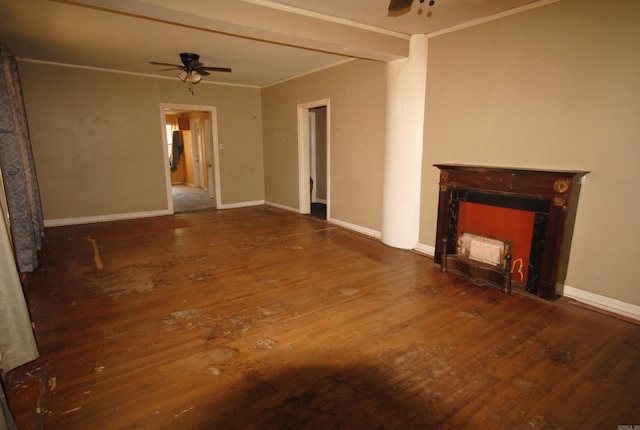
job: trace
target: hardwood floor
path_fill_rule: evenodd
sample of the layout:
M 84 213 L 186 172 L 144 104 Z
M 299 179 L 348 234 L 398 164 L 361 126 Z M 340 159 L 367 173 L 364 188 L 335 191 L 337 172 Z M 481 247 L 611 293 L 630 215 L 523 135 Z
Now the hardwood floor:
M 526 428 L 617 429 L 619 425 L 640 425 L 640 326 L 573 305 L 566 299 L 551 303 L 520 294 L 507 295 L 439 271 L 431 258 L 392 248 L 312 218 L 266 207 L 190 213 L 158 218 L 47 229 L 40 270 L 25 278 L 25 289 L 42 357 L 7 374 L 5 380 L 8 399 L 19 429 L 278 429 L 435 428 L 522 429 Z M 96 241 L 97 255 L 88 237 Z

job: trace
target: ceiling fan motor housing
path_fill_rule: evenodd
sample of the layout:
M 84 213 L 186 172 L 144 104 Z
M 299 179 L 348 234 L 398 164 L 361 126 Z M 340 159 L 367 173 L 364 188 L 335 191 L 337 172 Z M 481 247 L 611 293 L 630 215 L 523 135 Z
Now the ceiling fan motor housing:
M 180 53 L 180 57 L 183 64 L 188 68 L 193 67 L 197 67 L 200 65 L 199 60 L 199 55 L 191 53 Z

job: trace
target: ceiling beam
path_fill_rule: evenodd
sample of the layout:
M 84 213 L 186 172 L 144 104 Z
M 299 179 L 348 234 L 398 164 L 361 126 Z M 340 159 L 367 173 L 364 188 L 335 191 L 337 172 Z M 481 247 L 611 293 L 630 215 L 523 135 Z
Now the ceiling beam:
M 262 3 L 231 0 L 183 0 L 179 2 L 171 0 L 72 0 L 63 2 L 82 5 L 103 10 L 155 20 L 173 24 L 280 44 L 293 46 L 352 57 L 376 60 L 385 62 L 407 57 L 409 53 L 409 36 L 353 25 L 316 14 L 298 13 L 292 8 L 274 8 Z

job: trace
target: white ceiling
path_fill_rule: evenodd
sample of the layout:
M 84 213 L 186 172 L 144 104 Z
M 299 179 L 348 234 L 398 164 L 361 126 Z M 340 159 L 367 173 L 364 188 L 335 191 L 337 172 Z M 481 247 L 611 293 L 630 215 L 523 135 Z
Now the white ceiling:
M 404 57 L 407 53 L 409 34 L 426 34 L 504 14 L 505 12 L 543 5 L 557 0 L 435 0 L 433 7 L 415 0 L 412 9 L 396 16 L 390 16 L 388 10 L 389 0 L 124 0 L 79 0 L 63 1 L 41 0 L 5 0 L 0 2 L 0 40 L 7 45 L 15 56 L 25 61 L 40 61 L 115 70 L 148 75 L 175 76 L 173 72 L 161 72 L 148 61 L 180 64 L 179 52 L 196 52 L 206 66 L 232 67 L 233 73 L 213 73 L 204 79 L 213 82 L 261 87 L 342 62 L 354 57 L 386 61 Z

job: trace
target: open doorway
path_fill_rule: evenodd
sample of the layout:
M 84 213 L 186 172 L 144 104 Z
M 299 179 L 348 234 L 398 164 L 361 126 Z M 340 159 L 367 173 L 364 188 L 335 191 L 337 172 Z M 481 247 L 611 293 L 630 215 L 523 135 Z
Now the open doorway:
M 327 170 L 327 106 L 320 106 L 309 110 L 310 170 L 311 204 L 310 212 L 312 216 L 322 219 L 327 219 L 327 178 L 326 174 Z
M 329 172 L 329 99 L 298 105 L 299 174 L 300 208 L 300 213 L 306 213 L 321 219 L 329 219 Z
M 161 104 L 161 121 L 163 132 L 163 142 L 168 161 L 166 170 L 167 198 L 170 212 L 176 213 L 219 208 L 220 195 L 219 178 L 219 168 L 217 146 L 216 107 L 202 106 Z

